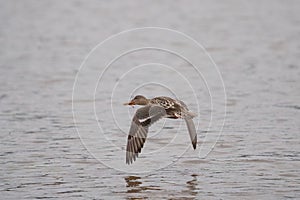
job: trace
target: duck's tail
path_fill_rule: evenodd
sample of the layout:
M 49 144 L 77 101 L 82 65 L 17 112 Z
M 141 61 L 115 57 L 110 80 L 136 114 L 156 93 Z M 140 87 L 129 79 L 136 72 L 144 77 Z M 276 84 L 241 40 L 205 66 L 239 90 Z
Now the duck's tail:
M 191 118 L 193 118 L 197 116 L 197 114 L 192 112 L 188 111 L 186 117 Z

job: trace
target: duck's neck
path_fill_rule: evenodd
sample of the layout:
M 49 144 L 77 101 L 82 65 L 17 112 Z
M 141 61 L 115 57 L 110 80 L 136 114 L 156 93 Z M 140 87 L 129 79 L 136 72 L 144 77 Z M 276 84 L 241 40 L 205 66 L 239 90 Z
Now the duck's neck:
M 150 104 L 150 99 L 144 98 L 146 99 L 142 99 L 139 103 L 141 105 L 146 105 Z

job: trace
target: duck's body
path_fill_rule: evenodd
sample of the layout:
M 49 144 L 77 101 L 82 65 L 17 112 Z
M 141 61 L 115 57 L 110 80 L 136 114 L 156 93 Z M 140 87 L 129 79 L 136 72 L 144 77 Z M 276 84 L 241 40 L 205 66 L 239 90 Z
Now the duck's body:
M 194 149 L 196 149 L 197 137 L 196 130 L 192 118 L 196 116 L 195 114 L 190 112 L 187 107 L 185 103 L 179 100 L 173 99 L 169 97 L 157 97 L 150 99 L 148 99 L 140 95 L 139 94 L 128 103 L 123 105 L 144 105 L 144 107 L 138 109 L 133 117 L 128 137 L 126 152 L 126 163 L 131 164 L 136 158 L 141 151 L 145 142 L 147 135 L 149 126 L 157 121 L 162 118 L 169 118 L 176 119 L 181 118 L 185 120 L 187 125 L 190 136 L 192 143 Z
M 184 118 L 188 116 L 193 117 L 195 117 L 195 114 L 190 112 L 189 111 L 185 103 L 179 100 L 173 99 L 169 97 L 165 97 L 163 96 L 161 97 L 156 97 L 150 100 L 150 104 L 163 106 L 162 107 L 166 110 L 167 116 L 165 117 L 170 118 L 176 119 L 179 118 Z

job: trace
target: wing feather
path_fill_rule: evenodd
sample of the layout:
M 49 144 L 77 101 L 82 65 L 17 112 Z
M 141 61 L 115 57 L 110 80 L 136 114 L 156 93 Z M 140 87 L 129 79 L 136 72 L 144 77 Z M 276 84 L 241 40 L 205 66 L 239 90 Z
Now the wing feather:
M 149 126 L 150 126 L 157 121 L 166 115 L 165 109 L 161 106 L 153 105 L 148 105 L 137 110 L 132 120 L 132 121 L 127 141 L 126 154 L 126 162 L 127 164 L 131 164 L 136 158 L 141 151 L 143 147 L 146 140 L 147 135 Z
M 197 135 L 195 126 L 193 121 L 192 118 L 188 117 L 186 117 L 185 119 L 184 117 L 187 126 L 191 141 L 194 149 L 196 149 L 197 141 Z

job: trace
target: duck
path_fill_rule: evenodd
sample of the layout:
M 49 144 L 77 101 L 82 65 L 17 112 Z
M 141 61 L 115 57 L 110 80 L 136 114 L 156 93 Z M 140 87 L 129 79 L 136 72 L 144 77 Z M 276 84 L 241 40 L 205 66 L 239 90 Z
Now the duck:
M 147 137 L 148 131 L 150 126 L 159 120 L 163 118 L 178 119 L 184 119 L 186 123 L 188 130 L 193 149 L 195 150 L 197 145 L 197 135 L 195 126 L 193 120 L 197 115 L 189 110 L 187 106 L 183 101 L 164 96 L 155 97 L 151 99 L 149 99 L 142 95 L 137 95 L 127 103 L 124 103 L 124 105 L 135 106 L 133 105 L 138 105 L 143 106 L 137 110 L 133 116 L 127 139 L 126 154 L 126 164 L 131 164 L 135 161 L 142 149 L 145 143 Z

